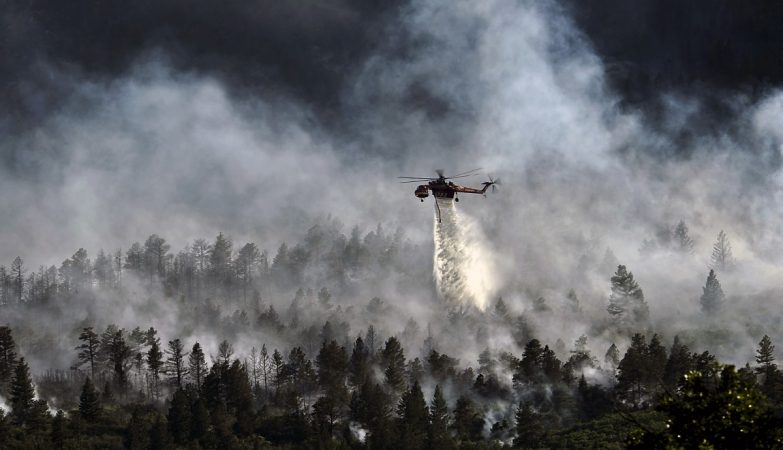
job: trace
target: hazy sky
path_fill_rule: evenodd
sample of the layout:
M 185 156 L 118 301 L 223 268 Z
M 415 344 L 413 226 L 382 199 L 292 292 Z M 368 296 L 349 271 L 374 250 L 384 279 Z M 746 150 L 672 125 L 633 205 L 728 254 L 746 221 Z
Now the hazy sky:
M 561 220 L 603 235 L 634 229 L 632 248 L 647 228 L 682 219 L 703 227 L 720 212 L 728 225 L 710 225 L 707 234 L 740 221 L 753 227 L 737 229 L 758 251 L 778 240 L 765 221 L 778 204 L 776 190 L 780 160 L 776 88 L 783 79 L 779 54 L 781 7 L 772 1 L 745 6 L 729 2 L 598 2 L 452 2 L 339 0 L 286 2 L 254 1 L 59 2 L 34 0 L 4 2 L 0 30 L 0 128 L 4 137 L 0 146 L 0 260 L 9 261 L 19 253 L 31 264 L 56 263 L 83 245 L 94 255 L 99 247 L 113 248 L 158 232 L 180 248 L 186 240 L 225 231 L 239 240 L 263 240 L 265 248 L 298 236 L 312 218 L 333 213 L 349 225 L 404 224 L 408 235 L 430 239 L 430 211 L 413 201 L 410 186 L 395 184 L 397 175 L 430 175 L 436 167 L 456 172 L 480 166 L 505 177 L 505 195 L 493 203 L 472 201 L 489 226 L 508 217 L 512 224 Z M 726 207 L 727 196 L 740 191 L 748 205 Z M 554 207 L 546 197 L 573 203 Z M 612 198 L 625 188 L 627 197 Z M 620 220 L 607 220 L 612 211 Z

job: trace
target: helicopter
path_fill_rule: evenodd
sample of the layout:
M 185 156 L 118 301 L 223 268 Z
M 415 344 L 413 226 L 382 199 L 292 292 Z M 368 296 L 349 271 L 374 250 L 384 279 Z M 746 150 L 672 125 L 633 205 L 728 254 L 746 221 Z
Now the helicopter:
M 495 193 L 496 186 L 500 184 L 500 179 L 494 179 L 490 176 L 488 181 L 482 182 L 483 188 L 479 189 L 458 185 L 450 180 L 469 177 L 477 175 L 481 169 L 478 168 L 451 176 L 445 176 L 443 170 L 436 170 L 437 177 L 397 177 L 406 180 L 399 183 L 416 183 L 425 182 L 428 184 L 421 184 L 414 190 L 414 195 L 422 201 L 429 196 L 430 190 L 436 199 L 436 207 L 438 214 L 438 222 L 441 222 L 440 209 L 437 202 L 438 199 L 452 199 L 459 203 L 458 193 L 467 193 L 484 195 L 490 186 Z

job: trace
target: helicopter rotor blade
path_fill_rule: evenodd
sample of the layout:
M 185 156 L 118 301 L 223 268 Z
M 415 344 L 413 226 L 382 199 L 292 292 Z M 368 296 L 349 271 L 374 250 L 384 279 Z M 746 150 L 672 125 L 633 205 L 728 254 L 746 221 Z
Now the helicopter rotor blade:
M 406 181 L 401 181 L 398 183 L 421 183 L 429 181 L 427 180 L 410 180 Z
M 468 174 L 471 174 L 478 171 L 482 170 L 482 168 L 477 168 L 465 172 L 459 173 L 455 175 L 450 177 L 450 178 L 454 178 L 464 176 L 468 176 Z
M 406 179 L 425 180 L 434 180 L 438 178 L 428 177 L 396 177 L 399 179 Z
M 443 169 L 435 169 L 436 172 L 440 178 L 444 178 L 444 173 Z
M 475 174 L 460 175 L 458 176 L 446 177 L 446 179 L 456 179 L 461 178 L 470 177 L 478 175 L 478 173 L 473 173 Z

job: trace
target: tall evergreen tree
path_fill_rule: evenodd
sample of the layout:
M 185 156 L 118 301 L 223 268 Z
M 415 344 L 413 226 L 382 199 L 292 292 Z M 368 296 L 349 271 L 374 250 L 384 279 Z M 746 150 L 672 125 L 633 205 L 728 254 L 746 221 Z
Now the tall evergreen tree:
M 253 282 L 261 254 L 259 250 L 254 243 L 246 243 L 239 251 L 234 264 L 237 275 L 242 287 L 242 296 L 243 304 L 247 302 L 248 291 Z
M 95 378 L 95 371 L 98 360 L 99 342 L 99 336 L 94 332 L 92 327 L 85 327 L 78 337 L 81 342 L 75 349 L 79 351 L 78 356 L 78 360 L 80 365 L 88 364 L 90 368 L 91 377 Z
M 189 356 L 188 372 L 195 385 L 196 390 L 200 390 L 207 372 L 207 366 L 205 356 L 201 347 L 197 341 L 193 346 Z
M 357 388 L 362 385 L 369 375 L 369 356 L 362 338 L 358 337 L 355 342 L 349 363 L 349 380 L 353 386 Z
M 709 314 L 714 314 L 720 309 L 725 299 L 725 296 L 714 270 L 712 268 L 708 275 L 705 286 L 700 301 L 703 311 Z
M 100 413 L 100 404 L 98 392 L 92 382 L 91 378 L 87 377 L 81 391 L 79 402 L 79 414 L 81 418 L 89 422 L 95 421 Z
M 684 221 L 682 219 L 675 227 L 672 237 L 674 249 L 679 252 L 692 255 L 694 246 L 693 240 L 690 237 L 688 228 Z
M 268 381 L 269 383 L 269 377 L 271 373 L 271 361 L 266 345 L 262 343 L 262 348 L 260 354 L 259 361 L 259 365 L 263 382 L 263 386 L 265 398 L 265 400 L 268 395 L 269 391 Z
M 450 420 L 448 407 L 439 384 L 436 386 L 430 406 L 430 425 L 428 433 L 428 447 L 433 450 L 445 450 L 456 447 L 449 431 L 450 425 Z
M 724 272 L 732 270 L 735 266 L 735 260 L 733 256 L 730 242 L 727 236 L 723 230 L 720 230 L 715 243 L 713 245 L 713 250 L 710 261 L 709 267 L 715 271 Z
M 324 342 L 316 358 L 316 364 L 318 371 L 318 379 L 320 387 L 325 391 L 329 393 L 333 393 L 337 390 L 344 390 L 348 366 L 348 358 L 344 348 L 338 345 L 336 341 L 333 340 L 328 343 Z
M 634 324 L 641 324 L 646 323 L 649 317 L 649 310 L 644 298 L 643 292 L 634 278 L 632 273 L 628 271 L 624 265 L 619 265 L 615 274 L 611 278 L 611 293 L 607 310 L 615 323 L 623 325 Z
M 166 371 L 171 381 L 180 390 L 183 386 L 184 379 L 188 371 L 184 358 L 188 355 L 184 350 L 184 346 L 179 338 L 178 338 L 168 342 L 168 347 L 166 351 L 167 358 L 165 365 Z
M 4 391 L 6 386 L 12 378 L 17 361 L 17 357 L 16 353 L 15 344 L 11 328 L 8 326 L 0 326 L 0 392 Z
M 365 343 L 370 360 L 373 361 L 375 357 L 375 353 L 377 349 L 377 342 L 378 338 L 377 333 L 373 325 L 369 325 L 367 331 L 365 335 Z
M 539 340 L 535 339 L 531 339 L 525 346 L 522 359 L 520 361 L 516 372 L 513 377 L 515 383 L 529 382 L 535 380 L 541 373 L 544 354 L 544 350 Z
M 34 398 L 34 389 L 30 375 L 29 368 L 24 358 L 20 358 L 15 368 L 10 390 L 10 401 L 12 422 L 18 425 L 23 425 L 27 423 L 31 415 Z
M 631 345 L 625 354 L 618 367 L 617 384 L 616 389 L 621 399 L 628 401 L 635 407 L 639 406 L 643 397 L 646 393 L 647 370 L 647 347 L 645 337 L 637 332 L 632 338 Z
M 387 341 L 381 355 L 384 373 L 386 382 L 394 389 L 400 391 L 405 387 L 405 356 L 400 342 L 394 337 L 390 337 Z
M 155 331 L 152 327 L 148 336 L 149 349 L 146 360 L 151 379 L 153 396 L 158 397 L 158 390 L 160 374 L 163 365 L 163 361 L 162 359 L 163 355 L 160 348 L 160 340 L 153 332 Z
M 429 415 L 426 403 L 418 381 L 415 381 L 409 389 L 401 397 L 397 408 L 398 422 L 398 447 L 409 449 L 425 449 L 429 420 Z
M 157 275 L 161 279 L 165 279 L 167 265 L 172 255 L 168 254 L 170 247 L 163 238 L 155 234 L 149 236 L 144 245 L 144 263 L 146 271 L 149 276 Z
M 225 286 L 227 282 L 230 282 L 231 272 L 231 263 L 232 243 L 224 234 L 220 232 L 211 248 L 210 257 L 210 266 L 214 281 L 219 286 Z
M 662 385 L 664 376 L 667 359 L 668 359 L 665 347 L 661 344 L 660 337 L 656 334 L 654 334 L 647 348 L 646 357 L 646 381 L 649 387 L 655 390 L 659 389 Z
M 15 301 L 19 304 L 23 303 L 24 283 L 24 275 L 25 271 L 22 259 L 18 255 L 13 261 L 11 265 L 11 277 Z
M 226 372 L 225 379 L 226 405 L 230 414 L 236 418 L 236 422 L 234 425 L 234 432 L 240 436 L 244 437 L 250 435 L 253 431 L 255 416 L 253 409 L 253 398 L 252 391 L 246 369 L 238 360 L 234 360 Z
M 100 288 L 107 288 L 113 286 L 115 282 L 115 275 L 113 265 L 110 257 L 106 255 L 102 248 L 96 258 L 94 265 L 95 278 Z
M 775 359 L 774 353 L 775 347 L 768 335 L 764 335 L 762 339 L 759 343 L 759 347 L 756 351 L 756 355 L 755 359 L 758 365 L 756 368 L 757 373 L 762 374 L 766 379 L 770 379 L 774 378 L 775 373 L 777 370 L 777 365 L 774 363 Z
M 279 395 L 281 388 L 285 382 L 286 376 L 283 369 L 285 365 L 282 355 L 277 349 L 275 349 L 272 356 L 272 364 L 274 375 L 275 391 L 275 395 Z
M 679 337 L 675 336 L 664 371 L 664 384 L 670 388 L 676 387 L 686 373 L 692 369 L 693 363 L 689 348 L 685 345 L 681 343 Z
M 128 382 L 127 373 L 129 367 L 128 362 L 131 356 L 132 352 L 125 339 L 123 330 L 118 330 L 112 337 L 110 348 L 109 361 L 112 366 L 117 386 L 124 390 Z
M 612 343 L 606 353 L 604 358 L 604 362 L 610 367 L 614 370 L 617 368 L 620 362 L 620 356 L 619 351 L 615 344 Z

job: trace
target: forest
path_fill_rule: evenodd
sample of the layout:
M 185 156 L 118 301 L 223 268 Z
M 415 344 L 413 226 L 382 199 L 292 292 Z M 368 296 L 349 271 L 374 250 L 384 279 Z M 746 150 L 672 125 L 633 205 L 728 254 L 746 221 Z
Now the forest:
M 739 368 L 722 362 L 706 348 L 694 348 L 683 338 L 655 333 L 642 288 L 624 264 L 605 274 L 609 297 L 602 299 L 606 323 L 618 340 L 599 352 L 586 333 L 571 343 L 543 341 L 535 323 L 548 314 L 583 315 L 578 292 L 571 288 L 559 306 L 540 296 L 522 310 L 498 297 L 486 311 L 449 310 L 434 293 L 428 261 L 416 263 L 413 256 L 427 252 L 397 232 L 387 233 L 381 225 L 365 234 L 355 227 L 346 236 L 338 220 L 329 218 L 309 228 L 300 243 L 280 245 L 273 257 L 253 243 L 237 246 L 221 232 L 213 240 L 197 239 L 175 254 L 166 240 L 156 234 L 123 250 L 99 251 L 93 259 L 81 248 L 59 265 L 29 271 L 20 256 L 1 268 L 0 387 L 0 440 L 5 448 L 253 449 L 274 448 L 462 449 L 521 448 L 777 448 L 783 444 L 783 374 L 775 363 L 775 347 L 769 335 L 758 336 L 758 347 L 742 357 L 753 362 Z M 719 233 L 700 301 L 703 315 L 715 314 L 727 302 L 718 278 L 736 265 L 726 233 Z M 694 246 L 682 221 L 667 234 L 643 242 L 639 252 L 668 251 L 690 254 Z M 433 315 L 424 330 L 407 304 L 396 305 L 372 291 L 432 298 Z M 453 349 L 461 346 L 480 348 L 471 359 Z M 510 343 L 496 337 L 507 331 Z

